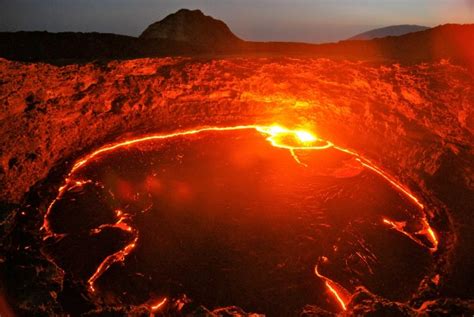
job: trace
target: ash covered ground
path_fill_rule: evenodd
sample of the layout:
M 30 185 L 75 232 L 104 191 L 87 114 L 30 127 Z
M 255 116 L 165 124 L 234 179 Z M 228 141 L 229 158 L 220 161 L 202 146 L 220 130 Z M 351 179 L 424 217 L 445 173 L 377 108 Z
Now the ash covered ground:
M 163 133 L 206 125 L 271 124 L 277 122 L 289 127 L 303 125 L 323 138 L 363 155 L 382 167 L 421 198 L 429 211 L 430 222 L 440 239 L 439 250 L 433 255 L 440 281 L 426 278 L 409 299 L 395 302 L 362 288 L 357 288 L 343 315 L 358 315 L 371 313 L 400 315 L 435 314 L 457 315 L 472 313 L 474 293 L 474 246 L 472 210 L 474 203 L 474 138 L 474 76 L 469 68 L 444 60 L 408 65 L 342 61 L 305 58 L 226 58 L 216 59 L 172 58 L 116 61 L 59 67 L 41 63 L 30 64 L 0 60 L 0 110 L 2 230 L 2 296 L 19 315 L 65 315 L 68 307 L 83 307 L 82 314 L 99 315 L 112 311 L 118 314 L 149 314 L 145 306 L 109 306 L 106 299 L 90 296 L 84 283 L 70 278 L 41 252 L 43 235 L 40 230 L 45 212 L 74 161 L 105 144 L 149 133 Z M 222 315 L 242 313 L 238 307 L 213 312 L 193 306 L 194 313 Z M 335 314 L 309 305 L 301 314 L 306 316 Z

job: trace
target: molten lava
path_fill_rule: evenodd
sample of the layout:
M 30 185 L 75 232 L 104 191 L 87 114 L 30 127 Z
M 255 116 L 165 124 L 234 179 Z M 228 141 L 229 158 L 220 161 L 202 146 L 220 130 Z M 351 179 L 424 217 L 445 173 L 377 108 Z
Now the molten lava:
M 159 301 L 154 304 L 150 305 L 150 311 L 152 312 L 156 312 L 160 310 L 166 303 L 167 302 L 167 298 L 165 298 Z
M 333 281 L 320 273 L 318 269 L 318 264 L 316 264 L 314 269 L 315 275 L 323 280 L 324 280 L 325 284 L 328 289 L 328 290 L 334 297 L 340 305 L 342 309 L 343 310 L 347 310 L 346 306 L 350 299 L 351 294 L 343 287 L 339 284 L 338 283 Z M 320 260 L 327 263 L 328 259 L 326 257 L 322 257 Z
M 351 150 L 336 146 L 331 142 L 320 138 L 309 131 L 298 129 L 293 130 L 277 125 L 266 126 L 254 125 L 243 125 L 241 126 L 219 127 L 207 127 L 182 131 L 166 134 L 156 134 L 127 140 L 102 147 L 76 162 L 67 176 L 64 183 L 59 189 L 57 196 L 48 208 L 44 218 L 43 228 L 45 232 L 45 238 L 52 237 L 58 237 L 62 234 L 55 232 L 50 223 L 51 212 L 57 202 L 68 192 L 78 187 L 95 184 L 92 180 L 76 178 L 79 171 L 92 162 L 107 154 L 120 149 L 131 147 L 151 141 L 171 139 L 179 137 L 195 135 L 206 132 L 241 131 L 253 130 L 260 132 L 273 147 L 288 150 L 297 163 L 303 166 L 308 166 L 299 156 L 312 151 L 333 149 L 350 155 L 363 167 L 381 177 L 391 185 L 398 193 L 409 201 L 425 215 L 424 211 L 425 207 L 418 197 L 393 177 L 367 159 Z M 91 293 L 96 292 L 95 282 L 115 263 L 123 262 L 137 246 L 139 239 L 139 231 L 134 225 L 133 215 L 121 209 L 115 209 L 115 222 L 101 225 L 91 230 L 93 234 L 97 235 L 107 228 L 122 231 L 130 235 L 128 243 L 121 249 L 106 256 L 101 262 L 87 281 Z M 404 222 L 392 220 L 385 216 L 380 220 L 392 229 L 402 234 L 421 246 L 427 248 L 433 252 L 437 250 L 439 242 L 434 230 L 430 226 L 424 215 L 420 221 L 423 228 L 414 233 L 408 231 Z M 345 287 L 322 274 L 316 265 L 314 269 L 314 274 L 323 281 L 328 291 L 339 305 L 341 309 L 346 310 L 346 306 L 350 300 L 351 293 Z M 155 312 L 162 308 L 169 299 L 164 298 L 149 306 L 150 312 Z M 186 195 L 186 188 L 182 186 L 182 194 Z M 322 257 L 322 261 L 328 262 L 327 257 Z M 147 212 L 146 208 L 141 212 Z

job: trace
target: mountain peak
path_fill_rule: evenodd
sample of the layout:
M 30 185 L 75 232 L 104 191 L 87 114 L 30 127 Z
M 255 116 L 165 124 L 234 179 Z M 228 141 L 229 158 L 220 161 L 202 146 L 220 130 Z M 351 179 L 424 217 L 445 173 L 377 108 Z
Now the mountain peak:
M 167 16 L 163 19 L 150 25 L 140 36 L 140 38 L 149 39 L 165 39 L 190 43 L 196 45 L 223 45 L 238 41 L 242 41 L 235 35 L 234 35 L 227 25 L 222 21 L 206 15 L 202 11 L 198 10 L 181 9 L 176 12 Z
M 354 36 L 348 39 L 351 40 L 368 40 L 372 39 L 385 37 L 390 36 L 399 36 L 410 33 L 415 32 L 423 31 L 429 29 L 429 27 L 417 25 L 394 25 L 390 26 L 374 29 Z
M 175 12 L 175 14 L 193 14 L 203 16 L 205 16 L 203 12 L 199 9 L 194 9 L 194 10 L 183 8 L 182 8 Z M 170 15 L 172 15 L 171 13 Z

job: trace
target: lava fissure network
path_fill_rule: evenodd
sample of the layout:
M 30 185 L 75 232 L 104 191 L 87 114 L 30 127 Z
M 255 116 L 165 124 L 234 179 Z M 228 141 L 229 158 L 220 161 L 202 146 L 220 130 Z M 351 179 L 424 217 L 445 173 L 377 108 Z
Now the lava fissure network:
M 117 302 L 142 303 L 153 313 L 185 295 L 201 304 L 217 307 L 233 304 L 270 315 L 283 311 L 291 313 L 309 303 L 345 310 L 356 286 L 363 285 L 395 300 L 407 300 L 424 276 L 431 274 L 432 255 L 438 248 L 438 237 L 428 222 L 424 205 L 418 197 L 393 177 L 361 155 L 320 138 L 305 129 L 289 129 L 279 125 L 243 125 L 224 127 L 206 127 L 165 134 L 149 135 L 104 146 L 77 161 L 72 168 L 44 216 L 45 254 L 66 272 L 83 278 L 92 296 L 115 294 Z M 73 249 L 64 254 L 65 246 L 87 245 L 100 240 L 115 241 L 106 247 L 92 246 L 90 259 L 82 267 L 67 257 L 80 256 Z M 396 256 L 406 257 L 407 267 L 391 267 Z M 424 265 L 415 270 L 409 270 L 411 256 Z M 199 289 L 199 281 L 206 278 L 214 289 Z M 397 283 L 397 279 L 409 286 L 389 289 L 385 284 Z M 322 294 L 328 294 L 334 299 L 330 302 Z

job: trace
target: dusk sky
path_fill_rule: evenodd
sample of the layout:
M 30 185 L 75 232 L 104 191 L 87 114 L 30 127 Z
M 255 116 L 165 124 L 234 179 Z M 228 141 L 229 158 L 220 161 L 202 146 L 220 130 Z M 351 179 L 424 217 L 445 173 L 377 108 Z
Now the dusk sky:
M 397 24 L 414 24 L 432 26 L 447 23 L 474 23 L 474 1 L 462 0 L 285 0 L 132 0 L 0 0 L 0 31 L 45 30 L 52 32 L 70 31 L 93 32 L 107 32 L 137 36 L 150 24 L 181 8 L 200 9 L 205 13 L 226 22 L 234 33 L 243 39 L 252 40 L 269 40 L 314 42 L 337 41 L 373 28 Z

